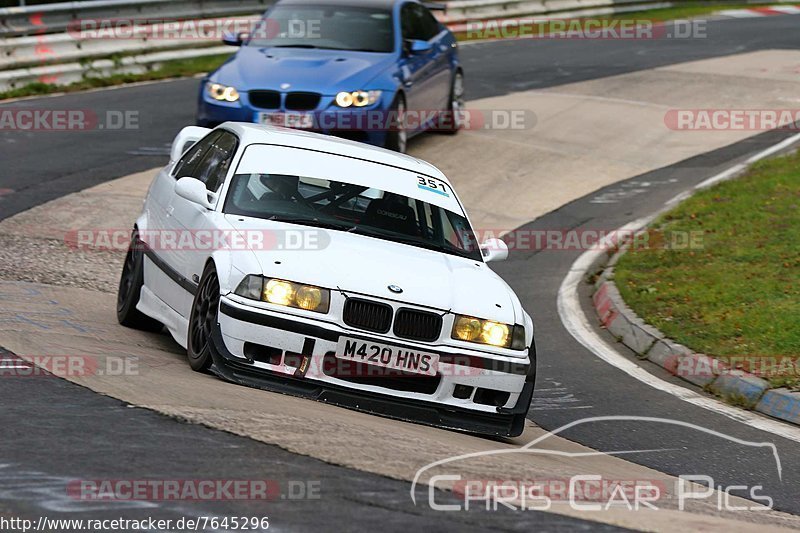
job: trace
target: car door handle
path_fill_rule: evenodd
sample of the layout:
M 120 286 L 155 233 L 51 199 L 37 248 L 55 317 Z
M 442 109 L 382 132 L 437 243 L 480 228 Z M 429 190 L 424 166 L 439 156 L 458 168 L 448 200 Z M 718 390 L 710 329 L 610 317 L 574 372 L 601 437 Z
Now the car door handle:
M 175 206 L 171 205 L 166 208 L 166 213 L 167 217 L 169 217 L 173 215 L 174 211 L 174 207 Z

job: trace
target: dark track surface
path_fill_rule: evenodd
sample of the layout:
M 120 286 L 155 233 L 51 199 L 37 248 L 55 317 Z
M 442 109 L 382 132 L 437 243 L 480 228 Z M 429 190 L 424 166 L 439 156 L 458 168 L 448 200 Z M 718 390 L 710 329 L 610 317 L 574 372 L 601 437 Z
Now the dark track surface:
M 505 531 L 616 531 L 612 528 L 543 512 L 484 511 L 480 509 L 457 513 L 436 512 L 427 506 L 428 491 L 420 489 L 416 508 L 409 497 L 410 484 L 329 464 L 252 440 L 201 426 L 183 423 L 147 410 L 134 407 L 54 377 L 0 377 L 0 403 L 3 407 L 0 470 L 0 515 L 27 518 L 36 522 L 39 517 L 76 519 L 155 518 L 178 520 L 183 517 L 269 517 L 270 530 L 307 531 L 405 531 L 412 529 L 442 531 L 483 531 L 490 529 Z M 85 502 L 66 492 L 67 485 L 84 480 L 268 480 L 279 484 L 282 496 L 267 500 L 202 502 L 182 501 L 148 502 Z M 457 503 L 453 496 L 439 491 L 435 501 L 440 504 Z M 300 485 L 319 496 L 294 499 L 289 494 L 301 494 Z M 14 357 L 0 349 L 0 358 L 7 360 Z
M 540 514 L 465 514 L 463 519 L 411 507 L 406 484 L 296 456 L 272 447 L 204 428 L 186 425 L 142 410 L 124 408 L 122 404 L 56 379 L 26 380 L 0 380 L 3 455 L 0 486 L 18 489 L 0 493 L 0 514 L 39 516 L 51 495 L 34 477 L 1 478 L 16 469 L 58 478 L 193 477 L 322 480 L 323 502 L 269 502 L 265 514 L 289 529 L 355 529 L 365 525 L 391 530 L 426 525 L 434 530 L 472 526 L 515 529 L 578 529 L 578 521 Z M 693 422 L 749 441 L 775 441 L 784 464 L 784 482 L 777 483 L 773 459 L 761 451 L 730 445 L 711 437 L 668 426 L 607 424 L 581 426 L 566 436 L 600 450 L 676 448 L 673 452 L 631 457 L 633 461 L 673 474 L 707 474 L 723 485 L 764 484 L 779 509 L 800 513 L 800 445 L 760 432 L 647 387 L 589 353 L 564 330 L 556 311 L 556 292 L 578 252 L 515 253 L 496 269 L 513 286 L 536 321 L 539 356 L 538 389 L 531 418 L 547 430 L 579 418 L 609 414 L 659 416 Z M 6 104 L 18 108 L 118 110 L 139 110 L 139 130 L 119 132 L 47 133 L 0 132 L 0 188 L 14 191 L 0 196 L 0 219 L 58 197 L 119 176 L 165 164 L 165 150 L 178 128 L 192 122 L 196 79 L 163 83 Z M 667 64 L 762 49 L 800 47 L 799 16 L 710 22 L 707 39 L 687 41 L 521 41 L 462 47 L 470 99 L 626 73 Z M 657 209 L 666 199 L 727 167 L 743 157 L 777 141 L 771 133 L 637 178 L 655 182 L 667 177 L 679 179 L 619 204 L 592 204 L 587 196 L 532 222 L 525 229 L 612 229 Z M 215 504 L 211 509 L 220 514 L 261 514 L 261 507 L 238 508 L 235 504 Z M 35 489 L 28 499 L 6 497 L 25 493 L 15 483 L 29 483 Z M 42 443 L 59 443 L 57 451 L 42 448 Z M 164 513 L 190 514 L 165 505 Z

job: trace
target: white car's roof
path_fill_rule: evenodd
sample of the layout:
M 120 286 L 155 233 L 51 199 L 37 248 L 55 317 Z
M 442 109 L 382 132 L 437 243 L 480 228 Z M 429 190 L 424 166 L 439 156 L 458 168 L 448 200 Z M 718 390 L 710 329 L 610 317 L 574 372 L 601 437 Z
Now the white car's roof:
M 232 122 L 226 122 L 221 126 L 238 134 L 244 145 L 255 144 L 275 144 L 332 153 L 392 166 L 439 179 L 450 185 L 449 180 L 438 168 L 428 162 L 403 154 L 357 142 L 326 135 L 285 128 L 281 128 L 250 123 Z

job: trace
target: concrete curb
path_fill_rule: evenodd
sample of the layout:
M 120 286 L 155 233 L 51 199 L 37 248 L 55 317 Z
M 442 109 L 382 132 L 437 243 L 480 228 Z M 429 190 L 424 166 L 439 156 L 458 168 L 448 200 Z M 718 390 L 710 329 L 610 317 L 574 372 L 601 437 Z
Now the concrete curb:
M 640 357 L 660 366 L 672 374 L 688 382 L 701 387 L 735 405 L 756 411 L 781 420 L 800 425 L 800 394 L 783 389 L 770 389 L 767 381 L 754 375 L 728 367 L 724 362 L 707 355 L 694 353 L 690 349 L 667 338 L 657 329 L 647 324 L 625 304 L 613 280 L 614 265 L 626 248 L 622 248 L 608 261 L 606 255 L 602 255 L 595 272 L 606 262 L 606 267 L 595 283 L 595 291 L 592 298 L 601 325 Z

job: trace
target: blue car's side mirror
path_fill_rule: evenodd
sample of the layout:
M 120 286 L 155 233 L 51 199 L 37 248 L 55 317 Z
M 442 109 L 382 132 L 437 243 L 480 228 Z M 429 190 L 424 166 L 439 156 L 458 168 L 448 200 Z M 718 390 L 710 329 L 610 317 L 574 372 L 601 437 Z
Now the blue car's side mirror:
M 242 46 L 243 42 L 249 37 L 246 33 L 241 33 L 233 34 L 227 32 L 223 34 L 222 41 L 225 45 L 234 46 Z
M 411 54 L 420 54 L 428 52 L 434 47 L 430 42 L 421 40 L 410 40 L 409 42 L 408 49 Z

